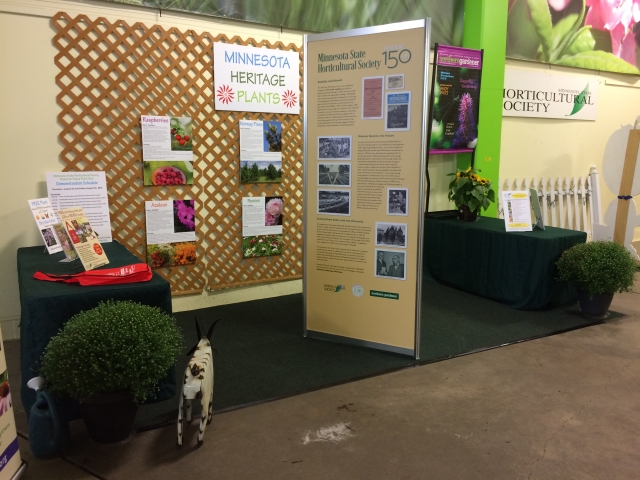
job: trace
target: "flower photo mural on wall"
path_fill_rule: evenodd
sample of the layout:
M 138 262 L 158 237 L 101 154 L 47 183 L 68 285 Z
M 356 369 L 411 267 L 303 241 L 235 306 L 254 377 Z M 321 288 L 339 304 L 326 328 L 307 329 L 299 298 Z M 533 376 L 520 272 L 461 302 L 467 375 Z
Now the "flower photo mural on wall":
M 106 0 L 118 3 L 124 3 L 157 9 L 184 11 L 197 14 L 245 21 L 313 32 L 327 32 L 427 18 L 431 19 L 431 42 L 456 46 L 462 46 L 464 14 L 464 0 L 267 0 Z
M 640 0 L 509 0 L 509 9 L 507 39 L 507 57 L 531 60 L 560 65 L 629 74 L 639 74 L 640 56 Z

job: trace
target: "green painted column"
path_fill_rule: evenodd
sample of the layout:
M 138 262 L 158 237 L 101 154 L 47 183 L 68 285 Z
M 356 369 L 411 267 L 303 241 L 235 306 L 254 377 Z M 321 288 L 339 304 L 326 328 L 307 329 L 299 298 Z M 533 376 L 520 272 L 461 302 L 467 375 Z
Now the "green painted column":
M 499 175 L 502 117 L 502 99 L 504 82 L 508 5 L 508 0 L 465 0 L 463 47 L 484 50 L 480 100 L 480 112 L 478 122 L 478 141 L 475 157 L 475 167 L 481 170 L 481 176 L 492 179 L 497 194 L 497 183 Z M 458 168 L 467 168 L 470 164 L 471 154 L 458 155 Z M 497 212 L 495 202 L 483 215 L 495 217 Z

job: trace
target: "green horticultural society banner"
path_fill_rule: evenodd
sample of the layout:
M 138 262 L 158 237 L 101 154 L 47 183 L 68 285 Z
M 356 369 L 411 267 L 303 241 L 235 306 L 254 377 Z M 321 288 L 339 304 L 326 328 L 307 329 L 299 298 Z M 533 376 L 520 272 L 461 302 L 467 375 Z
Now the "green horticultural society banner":
M 106 0 L 115 2 L 136 5 L 158 9 L 184 11 L 204 15 L 220 17 L 312 32 L 329 32 L 427 18 L 431 18 L 431 42 L 457 46 L 462 44 L 464 9 L 464 0 L 224 0 Z
M 531 60 L 559 65 L 620 73 L 639 74 L 640 56 L 640 0 L 509 0 L 507 40 L 507 57 Z

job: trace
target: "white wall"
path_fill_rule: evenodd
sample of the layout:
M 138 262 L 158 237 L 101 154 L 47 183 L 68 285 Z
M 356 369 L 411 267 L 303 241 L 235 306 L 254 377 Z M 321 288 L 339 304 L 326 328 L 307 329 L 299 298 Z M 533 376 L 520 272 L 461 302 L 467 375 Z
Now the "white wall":
M 584 176 L 588 174 L 592 164 L 602 173 L 603 155 L 605 146 L 611 134 L 623 125 L 633 124 L 640 113 L 640 80 L 638 76 L 589 71 L 571 68 L 507 59 L 507 66 L 524 70 L 543 72 L 552 71 L 556 73 L 577 76 L 600 76 L 597 121 L 589 121 L 511 117 L 503 117 L 502 127 L 500 173 L 501 178 L 529 177 Z M 603 213 L 611 201 L 617 198 L 618 192 L 611 192 L 600 176 Z M 640 240 L 640 228 L 636 228 L 635 240 Z
M 163 11 L 162 18 L 156 11 L 118 4 L 68 0 L 0 0 L 0 154 L 2 186 L 0 190 L 0 325 L 5 339 L 17 338 L 20 312 L 16 262 L 16 249 L 27 246 L 43 245 L 27 205 L 28 199 L 46 196 L 45 172 L 62 170 L 62 164 L 59 158 L 61 147 L 57 139 L 60 128 L 56 119 L 60 110 L 56 103 L 56 96 L 59 92 L 54 80 L 58 71 L 53 61 L 57 52 L 52 43 L 55 32 L 51 24 L 51 17 L 60 10 L 72 15 L 85 14 L 91 18 L 104 17 L 111 21 L 122 19 L 129 23 L 140 22 L 150 26 L 156 24 L 169 28 L 192 29 L 199 33 L 203 31 L 289 43 L 302 44 L 301 32 L 285 31 L 281 33 L 279 28 L 258 26 L 247 23 Z M 303 283 L 298 280 L 193 295 L 173 297 L 173 311 L 179 311 L 301 292 Z

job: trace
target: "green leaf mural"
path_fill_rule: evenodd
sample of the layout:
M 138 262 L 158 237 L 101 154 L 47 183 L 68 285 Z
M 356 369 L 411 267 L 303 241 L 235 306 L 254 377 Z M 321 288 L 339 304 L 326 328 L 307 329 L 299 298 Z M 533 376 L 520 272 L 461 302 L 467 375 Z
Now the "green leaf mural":
M 640 71 L 636 66 L 636 62 L 640 62 L 640 40 L 636 34 L 640 29 L 640 23 L 632 13 L 636 1 L 627 0 L 623 2 L 591 2 L 588 6 L 586 0 L 571 0 L 564 2 L 553 2 L 549 0 L 510 0 L 509 8 L 506 57 L 526 59 L 565 66 L 638 75 Z M 613 52 L 612 45 L 622 45 L 624 41 L 624 47 Z
M 575 67 L 584 68 L 595 70 L 602 70 L 622 73 L 635 74 L 640 74 L 638 69 L 621 59 L 610 53 L 596 50 L 597 51 L 584 52 L 576 55 L 564 57 L 555 62 L 556 64 Z
M 528 0 L 529 9 L 530 9 L 531 20 L 541 43 L 543 58 L 547 59 L 550 57 L 552 50 L 552 35 L 553 27 L 549 10 L 547 3 L 547 0 Z
M 431 41 L 448 45 L 461 46 L 464 20 L 464 0 L 301 0 L 106 0 L 118 3 L 134 4 L 155 9 L 186 11 L 202 15 L 238 20 L 314 32 L 326 32 L 378 25 L 427 18 L 431 18 Z

